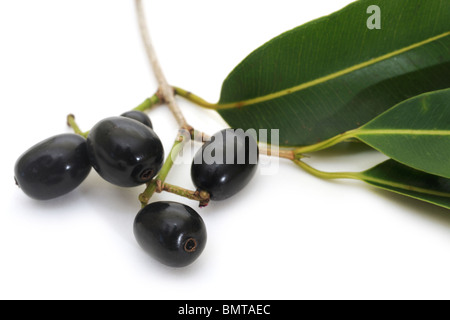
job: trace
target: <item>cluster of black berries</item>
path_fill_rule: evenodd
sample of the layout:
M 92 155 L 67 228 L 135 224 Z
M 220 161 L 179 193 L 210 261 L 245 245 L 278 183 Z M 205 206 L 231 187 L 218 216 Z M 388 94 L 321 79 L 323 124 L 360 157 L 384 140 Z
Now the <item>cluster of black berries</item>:
M 96 124 L 85 138 L 76 134 L 60 134 L 37 144 L 24 153 L 17 161 L 15 167 L 15 183 L 30 197 L 39 200 L 47 200 L 59 197 L 77 188 L 86 179 L 92 166 L 102 178 L 119 187 L 133 187 L 147 183 L 153 179 L 161 168 L 164 160 L 164 151 L 161 141 L 153 130 L 151 121 L 145 113 L 137 111 L 130 111 L 119 116 L 105 119 Z M 139 245 L 152 256 L 164 264 L 175 267 L 183 267 L 195 261 L 205 247 L 207 236 L 205 224 L 199 214 L 188 206 L 174 202 L 162 201 L 149 204 L 138 213 L 134 223 L 134 233 Z M 191 177 L 198 190 L 209 192 L 211 200 L 222 200 L 230 197 L 242 189 L 252 178 L 256 170 L 258 155 L 256 140 L 240 131 L 226 129 L 215 134 L 195 155 L 191 169 Z M 215 161 L 204 161 L 207 150 Z M 212 143 L 216 143 L 215 150 L 210 151 Z

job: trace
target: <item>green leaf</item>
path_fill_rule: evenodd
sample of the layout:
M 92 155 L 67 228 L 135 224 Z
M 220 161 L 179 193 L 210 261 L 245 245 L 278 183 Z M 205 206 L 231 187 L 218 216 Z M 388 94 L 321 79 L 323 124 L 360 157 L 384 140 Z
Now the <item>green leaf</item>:
M 357 175 L 362 180 L 374 186 L 417 199 L 450 209 L 450 180 L 439 176 L 429 174 L 403 165 L 393 160 L 389 160 Z
M 423 94 L 401 103 L 384 113 L 354 132 L 354 136 L 365 143 L 394 159 L 413 168 L 450 179 L 450 89 Z
M 399 102 L 422 93 L 450 87 L 450 0 L 360 0 L 329 16 L 316 20 L 280 35 L 255 51 L 234 69 L 224 82 L 219 103 L 214 106 L 231 127 L 263 129 L 280 129 L 280 146 L 301 146 L 313 144 L 361 126 Z M 366 10 L 372 4 L 381 8 L 381 30 L 369 30 L 366 23 L 370 16 Z

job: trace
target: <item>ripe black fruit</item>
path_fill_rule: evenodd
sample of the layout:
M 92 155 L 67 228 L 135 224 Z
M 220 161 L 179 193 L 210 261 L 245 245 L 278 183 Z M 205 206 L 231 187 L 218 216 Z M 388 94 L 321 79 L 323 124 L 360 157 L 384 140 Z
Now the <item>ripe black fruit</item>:
M 129 111 L 124 113 L 120 116 L 136 120 L 137 121 L 143 124 L 152 129 L 153 129 L 152 123 L 150 119 L 146 113 L 139 111 Z
M 21 156 L 17 161 L 15 165 L 15 178 L 16 182 L 25 193 L 32 198 L 40 200 L 47 200 L 61 196 L 73 190 L 81 184 L 88 175 L 91 169 L 91 166 L 88 158 L 86 140 L 81 136 L 73 134 L 62 134 L 50 138 L 39 143 L 32 147 Z
M 203 220 L 197 212 L 188 206 L 174 202 L 156 202 L 148 205 L 139 212 L 134 223 L 134 233 L 137 241 L 144 250 L 153 257 L 162 263 L 174 267 L 183 267 L 188 265 L 195 261 L 201 254 L 206 244 L 207 238 L 206 228 Z
M 212 200 L 224 200 L 234 195 L 246 186 L 250 181 L 256 172 L 259 155 L 258 147 L 255 138 L 245 134 L 243 130 L 224 129 L 212 136 L 210 141 L 206 142 L 196 154 L 191 167 L 191 177 L 194 184 L 199 190 L 203 190 L 209 192 Z
M 159 138 L 153 130 L 135 120 L 123 117 L 111 117 L 103 120 L 96 124 L 89 134 L 87 140 L 89 158 L 94 169 L 106 180 L 116 185 L 124 187 L 131 187 L 140 185 L 149 181 L 156 175 L 162 166 L 164 155 L 163 147 Z

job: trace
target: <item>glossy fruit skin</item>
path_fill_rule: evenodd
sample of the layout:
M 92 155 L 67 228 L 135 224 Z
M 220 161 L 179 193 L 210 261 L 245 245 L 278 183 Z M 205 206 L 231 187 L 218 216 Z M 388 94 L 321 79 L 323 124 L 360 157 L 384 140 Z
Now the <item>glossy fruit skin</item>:
M 256 141 L 253 137 L 245 135 L 243 130 L 225 129 L 212 136 L 210 141 L 206 142 L 196 154 L 192 163 L 191 170 L 191 177 L 194 184 L 198 190 L 206 191 L 210 193 L 210 198 L 215 201 L 224 200 L 234 195 L 244 188 L 252 179 L 256 171 L 259 158 L 259 152 Z M 216 139 L 222 140 L 223 150 L 223 155 L 222 162 L 209 164 L 203 160 L 207 152 L 205 152 Z M 227 157 L 227 151 L 231 153 L 234 148 L 234 161 L 231 163 L 226 163 Z M 245 163 L 239 164 L 237 160 L 239 154 L 245 154 Z
M 142 248 L 150 255 L 162 263 L 172 267 L 184 267 L 195 261 L 200 255 L 205 247 L 207 239 L 207 234 L 205 225 L 203 220 L 197 212 L 188 206 L 175 202 L 164 201 L 149 204 L 138 213 L 134 223 L 134 233 L 137 241 Z
M 120 116 L 136 120 L 137 121 L 143 124 L 152 129 L 153 129 L 152 123 L 150 119 L 146 113 L 139 111 L 129 111 L 124 113 Z
M 101 177 L 113 184 L 123 187 L 132 187 L 144 184 L 152 179 L 158 172 L 162 165 L 164 157 L 164 152 L 162 144 L 159 138 L 152 129 L 135 120 L 123 117 L 112 117 L 103 120 L 96 124 L 89 134 L 87 138 L 88 155 L 92 165 Z
M 35 145 L 20 156 L 15 165 L 15 178 L 16 182 L 26 195 L 32 198 L 39 200 L 49 200 L 66 194 L 78 187 L 85 179 L 91 170 L 91 166 L 88 158 L 86 141 L 83 137 L 73 134 L 62 134 L 50 138 Z

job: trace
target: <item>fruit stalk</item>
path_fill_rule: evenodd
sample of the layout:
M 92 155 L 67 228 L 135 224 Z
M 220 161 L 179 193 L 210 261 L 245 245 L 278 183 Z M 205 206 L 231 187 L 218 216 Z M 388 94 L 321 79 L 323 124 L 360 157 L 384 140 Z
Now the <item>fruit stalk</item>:
M 152 97 L 148 98 L 142 103 L 140 105 L 133 109 L 135 111 L 139 111 L 143 112 L 147 111 L 152 108 L 158 105 L 162 104 L 162 102 L 158 94 L 155 93 Z
M 187 132 L 184 130 L 180 130 L 178 135 L 164 163 L 161 169 L 156 177 L 151 181 L 147 185 L 147 187 L 144 192 L 140 194 L 139 199 L 143 208 L 146 206 L 153 195 L 158 189 L 158 185 L 162 186 L 173 165 L 175 160 L 186 143 L 190 140 L 188 134 L 187 138 L 183 133 Z
M 75 120 L 75 116 L 73 114 L 69 114 L 67 117 L 67 125 L 71 128 L 73 129 L 74 133 L 84 137 L 85 139 L 87 136 L 88 132 L 83 132 L 79 127 Z
M 156 192 L 159 192 L 158 193 L 163 191 L 175 194 L 192 200 L 199 201 L 200 203 L 200 207 L 204 207 L 207 206 L 210 200 L 210 196 L 208 192 L 204 191 L 194 191 L 182 188 L 182 187 L 177 186 L 166 183 L 163 183 L 160 188 L 157 188 Z

